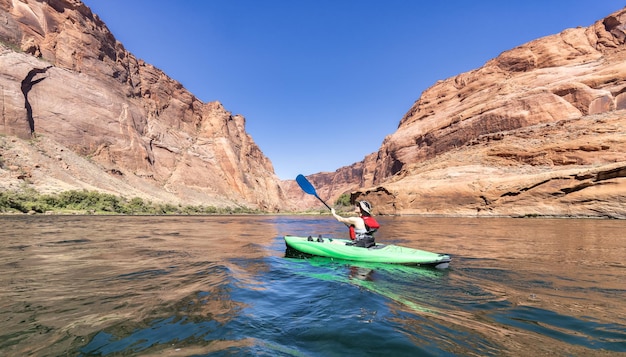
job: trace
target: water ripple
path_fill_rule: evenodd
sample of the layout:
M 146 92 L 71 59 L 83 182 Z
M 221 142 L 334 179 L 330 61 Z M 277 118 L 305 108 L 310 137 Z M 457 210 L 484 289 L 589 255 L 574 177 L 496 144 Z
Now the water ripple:
M 377 240 L 452 254 L 455 258 L 449 269 L 443 271 L 394 265 L 358 263 L 316 257 L 302 259 L 285 255 L 284 234 L 345 235 L 345 228 L 328 216 L 114 217 L 28 217 L 0 217 L 3 233 L 0 248 L 0 356 L 42 356 L 195 355 L 314 356 L 379 355 L 408 356 L 608 355 L 626 352 L 626 309 L 622 259 L 626 254 L 622 234 L 626 225 L 619 221 L 472 219 L 443 219 L 412 217 L 383 217 Z

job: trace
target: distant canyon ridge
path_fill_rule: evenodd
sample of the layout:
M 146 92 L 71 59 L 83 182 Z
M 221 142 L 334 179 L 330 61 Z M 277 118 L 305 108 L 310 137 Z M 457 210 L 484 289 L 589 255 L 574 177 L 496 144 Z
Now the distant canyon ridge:
M 398 129 L 385 138 L 379 150 L 350 166 L 308 176 L 322 198 L 332 203 L 343 194 L 373 202 L 375 214 L 408 214 L 498 216 L 554 216 L 626 218 L 626 9 L 622 9 L 588 27 L 571 29 L 533 41 L 500 54 L 480 68 L 438 82 L 425 91 L 399 122 Z M 43 193 L 85 189 L 176 204 L 249 207 L 272 213 L 322 207 L 315 198 L 302 192 L 294 181 L 282 181 L 275 175 L 273 166 L 245 130 L 245 117 L 231 113 L 218 102 L 203 103 L 167 74 L 130 54 L 91 10 L 78 0 L 0 0 L 0 86 L 2 90 L 2 119 L 0 123 L 0 190 L 19 190 L 29 186 Z

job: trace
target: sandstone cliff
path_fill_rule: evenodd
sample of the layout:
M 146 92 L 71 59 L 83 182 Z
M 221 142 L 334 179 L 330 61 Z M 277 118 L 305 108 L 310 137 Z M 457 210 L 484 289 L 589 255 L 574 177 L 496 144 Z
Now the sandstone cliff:
M 124 195 L 131 194 L 158 201 L 225 206 L 241 205 L 271 211 L 278 211 L 285 199 L 272 165 L 246 132 L 244 116 L 230 114 L 219 102 L 204 103 L 197 99 L 180 84 L 155 67 L 136 58 L 117 41 L 100 19 L 78 0 L 0 0 L 0 87 L 2 91 L 2 117 L 0 121 L 0 134 L 9 135 L 0 142 L 2 188 L 29 184 L 42 191 L 57 191 L 70 188 L 88 188 Z
M 330 173 L 321 173 L 309 176 L 322 198 L 332 203 L 343 193 L 352 193 L 353 199 L 369 199 L 378 214 L 547 215 L 594 216 L 626 218 L 626 10 L 621 10 L 587 28 L 569 29 L 505 52 L 480 68 L 439 82 L 425 91 L 399 122 L 398 130 L 386 137 L 379 150 L 357 163 Z M 32 186 L 43 192 L 82 188 L 175 203 L 223 206 L 242 205 L 274 212 L 286 208 L 307 209 L 320 205 L 314 198 L 303 193 L 293 181 L 279 182 L 270 163 L 245 130 L 245 118 L 228 112 L 219 102 L 203 103 L 163 72 L 128 53 L 97 16 L 78 0 L 0 0 L 0 86 L 2 90 L 2 116 L 0 134 L 0 189 Z
M 626 217 L 626 13 L 625 8 L 586 28 L 568 29 L 558 34 L 539 39 L 505 52 L 480 68 L 439 82 L 425 91 L 401 120 L 397 131 L 385 138 L 378 152 L 367 156 L 363 162 L 339 169 L 333 173 L 321 173 L 309 177 L 324 199 L 332 201 L 343 193 L 352 191 L 352 198 L 372 200 L 379 214 L 545 215 Z M 302 197 L 292 183 L 289 187 L 290 195 Z M 315 204 L 309 196 L 306 203 Z

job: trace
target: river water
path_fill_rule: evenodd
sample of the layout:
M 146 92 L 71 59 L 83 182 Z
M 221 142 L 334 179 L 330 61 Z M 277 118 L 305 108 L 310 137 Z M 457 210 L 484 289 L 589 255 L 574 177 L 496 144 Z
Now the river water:
M 450 269 L 440 270 L 379 264 L 353 263 L 322 258 L 303 259 L 286 256 L 283 235 L 347 236 L 344 226 L 327 216 L 2 216 L 0 222 L 0 356 L 116 356 L 123 355 L 160 356 L 504 356 L 605 356 L 626 353 L 626 220 L 378 217 L 382 225 L 376 240 L 452 255 Z

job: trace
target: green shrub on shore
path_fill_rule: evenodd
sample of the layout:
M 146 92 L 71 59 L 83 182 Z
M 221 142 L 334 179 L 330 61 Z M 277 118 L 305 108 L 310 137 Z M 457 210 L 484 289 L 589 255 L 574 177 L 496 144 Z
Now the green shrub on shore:
M 166 203 L 155 203 L 136 197 L 130 199 L 96 191 L 78 190 L 65 191 L 57 194 L 39 194 L 36 190 L 27 189 L 20 191 L 0 191 L 0 213 L 44 213 L 48 212 L 61 213 L 108 214 L 152 214 L 156 215 L 173 214 L 183 214 L 187 215 L 198 214 L 238 214 L 259 213 L 258 211 L 242 207 L 217 208 L 212 206 L 185 206 Z
M 346 207 L 351 206 L 350 198 L 350 194 L 346 193 L 344 193 L 336 200 L 335 205 L 337 206 Z

